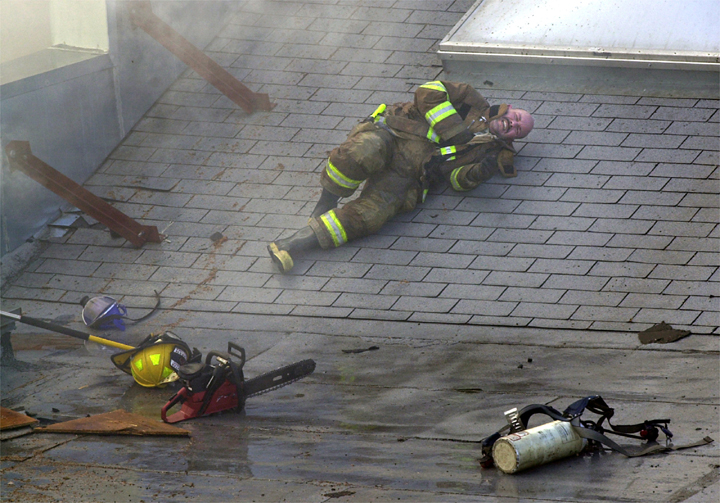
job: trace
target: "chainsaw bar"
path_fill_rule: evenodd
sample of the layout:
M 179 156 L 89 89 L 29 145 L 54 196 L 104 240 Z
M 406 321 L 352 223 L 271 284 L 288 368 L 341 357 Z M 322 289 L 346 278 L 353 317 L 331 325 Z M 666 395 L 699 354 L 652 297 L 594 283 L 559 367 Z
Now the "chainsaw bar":
M 278 369 L 244 381 L 243 387 L 246 398 L 263 394 L 285 386 L 305 377 L 314 371 L 316 365 L 312 358 L 294 363 Z

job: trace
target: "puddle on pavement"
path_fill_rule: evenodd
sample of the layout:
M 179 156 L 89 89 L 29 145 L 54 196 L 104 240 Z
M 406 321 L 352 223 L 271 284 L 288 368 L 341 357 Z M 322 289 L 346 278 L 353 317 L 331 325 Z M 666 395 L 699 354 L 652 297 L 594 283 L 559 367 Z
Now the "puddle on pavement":
M 172 383 L 163 388 L 145 388 L 131 381 L 130 382 L 119 400 L 117 408 L 123 409 L 129 412 L 141 415 L 145 417 L 160 420 L 160 412 L 162 408 L 167 402 L 180 388 L 179 383 Z M 183 422 L 177 426 L 183 427 Z
M 184 471 L 189 469 L 187 459 L 188 454 L 191 444 L 187 437 L 137 437 L 113 435 L 102 436 L 98 435 L 83 435 L 64 445 L 59 446 L 45 453 L 44 458 L 62 462 L 84 463 L 105 465 L 122 466 L 138 469 L 165 471 Z
M 58 350 L 69 350 L 76 349 L 84 345 L 84 341 L 82 340 L 67 336 L 54 334 L 45 332 L 41 333 L 13 333 L 10 338 L 13 350 L 17 353 L 21 351 Z M 20 359 L 17 354 L 16 357 Z

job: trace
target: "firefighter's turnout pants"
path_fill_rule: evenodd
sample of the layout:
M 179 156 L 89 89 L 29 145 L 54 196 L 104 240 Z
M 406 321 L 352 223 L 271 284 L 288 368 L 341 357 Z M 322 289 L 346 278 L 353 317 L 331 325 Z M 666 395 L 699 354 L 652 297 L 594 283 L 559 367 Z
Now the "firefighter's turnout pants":
M 399 137 L 374 122 L 362 122 L 353 129 L 345 142 L 331 152 L 320 182 L 324 189 L 340 197 L 351 197 L 362 183 L 366 182 L 360 195 L 339 208 L 329 211 L 317 218 L 311 219 L 309 224 L 315 233 L 322 249 L 340 246 L 349 241 L 376 233 L 388 220 L 398 214 L 411 211 L 423 200 L 427 187 L 425 165 L 436 152 L 436 146 L 424 139 L 407 136 Z M 494 163 L 476 163 L 440 173 L 455 190 L 470 190 L 495 174 L 497 170 Z

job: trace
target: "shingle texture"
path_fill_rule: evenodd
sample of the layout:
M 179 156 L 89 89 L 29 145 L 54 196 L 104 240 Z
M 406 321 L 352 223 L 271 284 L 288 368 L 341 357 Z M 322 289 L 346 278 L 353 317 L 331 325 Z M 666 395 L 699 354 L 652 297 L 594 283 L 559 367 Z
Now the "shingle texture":
M 536 116 L 537 129 L 517 145 L 519 177 L 512 179 L 495 178 L 472 192 L 459 194 L 442 186 L 412 213 L 399 216 L 377 235 L 337 250 L 307 254 L 287 277 L 276 273 L 264 245 L 303 226 L 320 192 L 319 179 L 328 151 L 341 142 L 355 122 L 371 113 L 379 103 L 411 100 L 414 89 L 425 81 L 444 77 L 434 47 L 473 2 L 448 1 L 390 2 L 247 2 L 205 51 L 257 92 L 267 93 L 277 106 L 272 112 L 245 113 L 189 69 L 134 127 L 86 186 L 96 194 L 112 197 L 120 209 L 168 234 L 168 241 L 135 249 L 99 228 L 83 229 L 49 246 L 3 293 L 3 299 L 72 302 L 87 294 L 110 292 L 130 303 L 150 302 L 155 289 L 169 308 L 211 310 L 236 313 L 277 312 L 306 316 L 373 317 L 384 310 L 391 319 L 431 316 L 435 322 L 568 327 L 568 320 L 579 320 L 590 330 L 618 323 L 636 323 L 639 330 L 662 320 L 697 333 L 716 333 L 718 281 L 718 101 L 703 99 L 666 100 L 640 96 L 615 96 L 491 90 L 489 101 L 519 103 Z M 263 19 L 264 9 L 272 9 L 273 23 Z M 214 242 L 209 237 L 219 231 L 225 238 Z

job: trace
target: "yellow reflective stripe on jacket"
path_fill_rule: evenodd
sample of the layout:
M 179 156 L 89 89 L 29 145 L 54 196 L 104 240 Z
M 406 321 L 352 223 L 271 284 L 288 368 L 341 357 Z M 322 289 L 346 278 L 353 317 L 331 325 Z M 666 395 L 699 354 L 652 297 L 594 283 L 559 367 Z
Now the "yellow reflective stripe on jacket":
M 450 179 L 451 185 L 454 190 L 459 191 L 465 191 L 470 190 L 461 186 L 458 181 L 457 178 L 460 172 L 463 168 L 464 167 L 460 167 L 455 169 L 451 172 Z
M 420 86 L 421 88 L 425 88 L 434 90 L 446 93 L 447 95 L 447 91 L 444 85 L 439 81 L 431 81 L 433 82 L 428 82 Z
M 440 141 L 440 136 L 436 133 L 435 132 L 432 126 L 430 125 L 428 130 L 427 137 L 430 141 L 437 143 L 441 142 Z
M 425 118 L 430 127 L 427 138 L 434 142 L 439 143 L 441 139 L 434 131 L 434 126 L 441 121 L 457 113 L 457 112 L 448 99 L 448 100 L 433 108 L 425 114 Z M 450 98 L 445 87 L 440 81 L 431 81 L 420 86 L 420 87 L 444 93 L 447 98 Z
M 330 179 L 338 185 L 344 188 L 355 190 L 363 182 L 361 181 L 353 180 L 346 176 L 337 169 L 332 163 L 329 158 L 328 161 L 326 171 Z
M 331 237 L 335 246 L 335 248 L 347 242 L 347 235 L 344 228 L 335 214 L 335 210 L 332 210 L 320 216 L 320 219 L 325 226 Z
M 457 113 L 450 101 L 446 101 L 432 109 L 425 114 L 425 118 L 432 128 L 438 123 L 443 120 Z
M 454 154 L 458 151 L 456 146 L 448 146 L 446 147 L 441 147 L 440 150 L 440 154 L 444 156 L 447 155 Z M 457 157 L 453 155 L 445 159 L 445 161 L 450 161 L 455 159 Z

